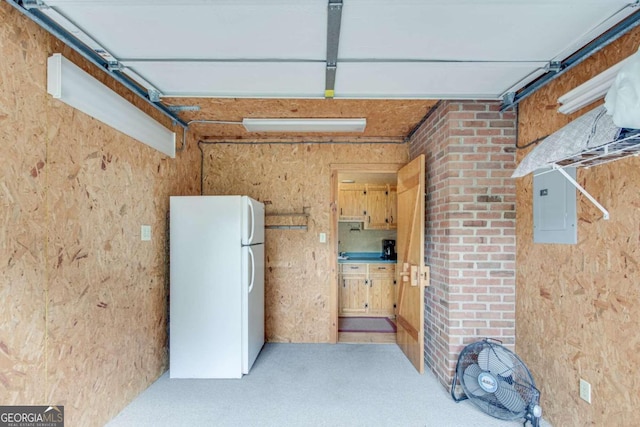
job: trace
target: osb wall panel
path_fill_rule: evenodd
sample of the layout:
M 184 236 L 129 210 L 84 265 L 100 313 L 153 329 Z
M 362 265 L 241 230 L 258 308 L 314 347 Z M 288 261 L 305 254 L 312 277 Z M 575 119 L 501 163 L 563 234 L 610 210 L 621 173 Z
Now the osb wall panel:
M 64 404 L 67 425 L 104 425 L 167 368 L 167 264 L 166 229 L 169 194 L 197 194 L 199 187 L 199 153 L 193 140 L 187 151 L 171 159 L 48 96 L 46 92 L 46 60 L 50 53 L 61 50 L 60 45 L 3 2 L 0 6 L 0 48 L 4 58 L 0 68 L 3 89 L 0 95 L 0 115 L 4 153 L 1 165 L 2 243 L 0 266 L 3 303 L 0 307 L 0 401 L 15 404 Z M 152 242 L 140 242 L 141 224 L 152 225 Z
M 246 194 L 265 203 L 267 216 L 277 213 L 302 213 L 304 208 L 309 214 L 307 230 L 267 229 L 265 239 L 266 261 L 265 294 L 267 340 L 277 342 L 329 342 L 331 324 L 329 302 L 331 277 L 330 260 L 334 254 L 329 244 L 319 242 L 319 232 L 330 233 L 330 165 L 338 163 L 400 163 L 408 161 L 407 145 L 383 144 L 214 144 L 204 146 L 204 195 Z
M 44 116 L 45 107 L 37 80 L 39 76 L 29 65 L 37 60 L 32 48 L 44 44 L 48 38 L 41 32 L 31 32 L 25 25 L 8 25 L 9 20 L 18 18 L 15 13 L 9 13 L 10 6 L 3 2 L 0 6 L 0 56 L 0 139 L 3 148 L 0 163 L 0 203 L 2 207 L 0 227 L 0 334 L 0 403 L 5 404 L 34 404 L 44 402 L 46 397 L 45 380 L 45 317 L 44 313 L 46 273 L 44 268 L 47 227 L 45 221 L 45 183 L 40 177 L 44 170 L 46 147 L 40 136 L 46 134 L 46 125 L 38 118 Z
M 323 118 L 340 117 L 367 118 L 367 124 L 365 131 L 354 138 L 353 134 L 333 133 L 329 139 L 340 139 L 349 141 L 364 139 L 383 140 L 388 142 L 402 141 L 420 121 L 436 102 L 432 100 L 356 100 L 334 99 L 252 99 L 248 98 L 234 99 L 173 98 L 162 98 L 168 105 L 198 105 L 202 109 L 197 112 L 185 112 L 180 115 L 187 121 L 200 119 L 230 121 L 242 121 L 243 117 L 262 118 L 276 117 L 291 118 Z M 196 131 L 205 139 L 228 141 L 238 139 L 265 139 L 273 140 L 278 138 L 315 140 L 320 136 L 316 133 L 252 133 L 245 131 L 243 126 L 236 124 L 193 124 Z
M 532 234 L 532 176 L 517 181 L 517 351 L 531 369 L 541 391 L 544 416 L 554 425 L 602 425 L 637 426 L 637 408 L 640 404 L 640 377 L 637 370 L 640 362 L 640 290 L 638 286 L 640 255 L 640 162 L 636 157 L 578 172 L 578 181 L 611 212 L 611 220 L 603 221 L 600 212 L 582 196 L 578 194 L 578 245 L 534 244 Z M 556 112 L 556 101 L 559 96 L 637 50 L 640 43 L 640 30 L 636 29 L 536 93 L 520 105 L 520 145 L 553 132 L 582 112 L 566 117 Z M 592 386 L 592 405 L 579 399 L 579 378 L 587 380 Z

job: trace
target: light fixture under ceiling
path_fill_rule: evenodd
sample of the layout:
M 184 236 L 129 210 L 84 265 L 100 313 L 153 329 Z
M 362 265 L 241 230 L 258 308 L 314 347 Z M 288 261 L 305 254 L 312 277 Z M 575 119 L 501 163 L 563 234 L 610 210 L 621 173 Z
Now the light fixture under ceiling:
M 242 123 L 246 130 L 250 132 L 363 132 L 366 126 L 366 118 L 335 119 L 310 119 L 308 118 L 300 119 L 260 118 L 244 118 Z
M 626 61 L 626 59 L 609 68 L 582 84 L 558 98 L 558 103 L 563 104 L 558 108 L 558 112 L 565 114 L 570 114 L 588 105 L 605 96 L 607 92 L 613 83 L 618 73 Z
M 122 97 L 58 53 L 48 57 L 47 70 L 47 92 L 52 96 L 119 131 L 171 157 L 175 157 L 175 133 L 166 128 Z

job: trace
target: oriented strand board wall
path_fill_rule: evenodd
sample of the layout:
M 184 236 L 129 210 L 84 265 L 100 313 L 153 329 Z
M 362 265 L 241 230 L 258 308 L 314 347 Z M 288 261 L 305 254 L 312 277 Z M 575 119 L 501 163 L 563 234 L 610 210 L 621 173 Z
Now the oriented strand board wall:
M 4 404 L 64 404 L 67 425 L 98 426 L 107 422 L 167 368 L 167 274 L 166 219 L 169 195 L 198 193 L 199 181 L 199 153 L 193 140 L 188 150 L 172 160 L 50 97 L 46 92 L 46 60 L 50 53 L 62 50 L 61 44 L 3 2 L 0 6 L 0 117 L 3 154 L 0 163 L 0 300 L 0 401 Z M 152 225 L 152 242 L 140 242 L 141 224 Z
M 319 243 L 319 232 L 330 233 L 330 165 L 337 163 L 402 163 L 408 160 L 407 144 L 301 144 L 226 144 L 204 145 L 204 195 L 245 194 L 264 202 L 267 214 L 301 212 L 306 208 L 309 215 L 308 230 L 267 229 L 266 234 L 266 333 L 268 341 L 283 342 L 329 342 L 331 322 L 329 308 L 330 282 L 330 257 L 335 256 L 329 243 Z
M 517 351 L 532 371 L 541 390 L 544 415 L 553 425 L 562 426 L 592 425 L 638 426 L 637 408 L 640 404 L 640 334 L 640 184 L 640 159 L 632 158 L 578 172 L 578 181 L 611 212 L 611 220 L 602 221 L 600 212 L 583 197 L 578 195 L 578 245 L 532 244 L 532 177 L 528 176 L 517 181 Z M 557 113 L 556 101 L 559 96 L 637 50 L 640 43 L 640 29 L 636 29 L 536 93 L 520 105 L 520 145 L 553 132 L 578 115 L 567 117 Z M 581 377 L 592 384 L 592 405 L 579 399 L 579 381 Z

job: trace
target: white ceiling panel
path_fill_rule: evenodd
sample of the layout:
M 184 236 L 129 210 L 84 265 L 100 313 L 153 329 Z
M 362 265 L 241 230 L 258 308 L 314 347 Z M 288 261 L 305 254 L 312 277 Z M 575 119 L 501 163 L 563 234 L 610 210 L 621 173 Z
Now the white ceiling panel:
M 469 99 L 497 99 L 524 76 L 534 72 L 545 65 L 542 63 L 481 63 L 477 64 L 461 63 L 345 63 L 341 64 L 336 79 L 336 98 L 419 98 L 442 99 L 462 98 Z
M 48 7 L 42 11 L 100 54 L 114 67 L 120 62 L 141 76 L 145 88 L 156 88 L 168 96 L 253 97 L 320 97 L 334 89 L 336 97 L 413 98 L 497 98 L 507 91 L 517 89 L 542 73 L 541 69 L 550 62 L 562 60 L 634 11 L 631 0 L 343 0 L 342 14 L 328 13 L 329 0 L 43 0 Z M 339 40 L 335 88 L 331 84 L 333 58 L 327 58 L 327 44 L 333 45 Z M 341 31 L 327 34 L 328 20 Z
M 570 45 L 575 44 L 591 29 L 629 3 L 628 0 L 488 0 L 483 1 L 473 0 L 350 0 L 344 2 L 339 52 L 339 59 L 359 59 L 366 58 L 512 61 L 549 61 Z
M 309 62 L 303 63 L 249 63 L 227 62 L 160 62 L 149 61 L 145 62 L 127 62 L 123 64 L 151 83 L 166 96 L 252 97 L 281 97 L 320 98 L 324 96 L 324 82 L 325 64 Z
M 263 58 L 324 60 L 326 54 L 327 0 L 280 0 L 276 1 L 244 0 L 231 1 L 201 0 L 180 1 L 172 0 L 93 1 L 85 0 L 54 0 L 46 2 L 49 6 L 88 33 L 108 51 L 118 59 L 247 59 Z

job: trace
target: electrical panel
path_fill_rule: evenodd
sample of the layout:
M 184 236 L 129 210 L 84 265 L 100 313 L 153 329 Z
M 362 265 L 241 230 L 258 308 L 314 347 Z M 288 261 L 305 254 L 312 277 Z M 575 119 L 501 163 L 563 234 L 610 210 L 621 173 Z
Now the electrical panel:
M 559 171 L 548 169 L 542 169 L 534 172 L 533 189 L 533 211 L 534 243 L 577 244 L 577 236 L 576 189 Z M 576 179 L 576 168 L 565 168 L 565 170 L 572 178 Z

